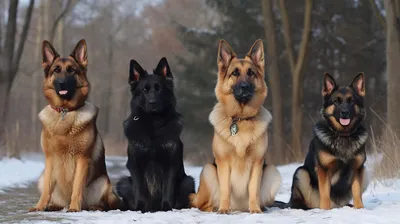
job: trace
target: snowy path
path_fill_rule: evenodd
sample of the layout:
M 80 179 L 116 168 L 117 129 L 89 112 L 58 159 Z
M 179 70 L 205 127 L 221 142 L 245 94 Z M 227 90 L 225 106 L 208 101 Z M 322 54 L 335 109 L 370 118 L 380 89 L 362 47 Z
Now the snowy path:
M 0 176 L 0 203 L 0 222 L 5 223 L 118 223 L 118 224 L 129 223 L 222 223 L 336 223 L 400 223 L 400 181 L 395 181 L 390 187 L 374 184 L 370 186 L 364 196 L 365 209 L 357 210 L 348 207 L 326 211 L 316 209 L 307 211 L 288 209 L 281 209 L 273 208 L 262 214 L 235 213 L 230 215 L 218 215 L 214 213 L 203 213 L 196 209 L 187 209 L 179 211 L 150 213 L 112 211 L 110 212 L 91 212 L 69 213 L 62 212 L 44 213 L 26 213 L 27 209 L 35 204 L 39 196 L 34 183 L 26 184 L 26 181 L 33 180 L 26 177 L 20 173 L 35 173 L 40 174 L 42 167 L 36 163 L 29 163 L 20 170 L 21 166 L 3 166 L 4 161 L 0 161 L 0 168 L 2 168 Z M 292 175 L 298 165 L 287 165 L 279 168 L 283 177 L 283 184 L 277 198 L 279 200 L 287 201 L 289 197 Z M 119 176 L 128 174 L 124 167 L 125 158 L 108 158 L 107 165 L 113 184 Z M 24 184 L 13 181 L 6 183 L 8 174 L 16 174 L 21 175 L 21 180 Z M 187 167 L 187 172 L 197 179 L 202 168 L 194 167 Z M 4 189 L 5 185 L 14 187 L 9 189 Z

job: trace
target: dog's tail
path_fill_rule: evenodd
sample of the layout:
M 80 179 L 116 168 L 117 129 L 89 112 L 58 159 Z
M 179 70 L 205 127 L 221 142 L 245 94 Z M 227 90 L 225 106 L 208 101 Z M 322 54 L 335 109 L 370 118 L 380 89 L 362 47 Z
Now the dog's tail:
M 126 211 L 130 209 L 129 208 L 128 201 L 133 201 L 133 197 L 132 192 L 133 192 L 132 187 L 132 182 L 131 177 L 124 176 L 126 177 L 123 177 L 117 182 L 116 187 L 116 191 L 119 197 L 120 196 L 122 198 L 121 205 L 121 209 L 122 211 Z
M 279 209 L 291 208 L 291 204 L 290 201 L 287 203 L 280 201 L 274 201 L 274 203 L 270 206 L 268 207 L 272 207 L 270 208 L 274 207 L 281 208 Z

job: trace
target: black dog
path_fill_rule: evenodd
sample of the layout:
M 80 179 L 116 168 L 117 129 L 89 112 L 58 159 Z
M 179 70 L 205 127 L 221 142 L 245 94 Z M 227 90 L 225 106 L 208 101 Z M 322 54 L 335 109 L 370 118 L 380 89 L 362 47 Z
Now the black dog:
M 117 184 L 117 192 L 123 199 L 129 210 L 139 210 L 143 212 L 163 211 L 186 208 L 190 205 L 188 197 L 190 193 L 194 193 L 194 179 L 185 173 L 183 162 L 183 144 L 180 139 L 180 134 L 182 130 L 182 116 L 175 110 L 176 100 L 173 90 L 173 77 L 166 58 L 162 58 L 152 74 L 148 74 L 135 60 L 131 60 L 130 65 L 129 84 L 130 82 L 132 95 L 131 106 L 131 114 L 124 123 L 124 128 L 125 134 L 128 140 L 128 161 L 126 165 L 132 177 L 123 177 Z
M 311 142 L 309 150 L 303 166 L 299 167 L 296 171 L 293 178 L 292 192 L 289 207 L 305 209 L 315 208 L 328 209 L 340 207 L 348 205 L 349 201 L 353 198 L 355 208 L 363 208 L 362 195 L 368 184 L 368 179 L 365 173 L 364 164 L 366 159 L 365 144 L 368 138 L 368 134 L 362 123 L 365 116 L 364 110 L 365 82 L 363 73 L 358 74 L 350 85 L 342 87 L 337 86 L 334 80 L 330 75 L 325 73 L 324 85 L 322 93 L 323 99 L 322 119 L 314 126 L 314 137 Z

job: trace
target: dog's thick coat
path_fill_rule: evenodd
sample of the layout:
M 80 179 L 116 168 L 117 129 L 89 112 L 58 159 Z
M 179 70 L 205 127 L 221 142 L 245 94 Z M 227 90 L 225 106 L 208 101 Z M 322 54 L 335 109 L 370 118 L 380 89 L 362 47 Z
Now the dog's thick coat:
M 368 184 L 368 178 L 364 168 L 366 158 L 365 145 L 367 140 L 368 134 L 362 123 L 364 116 L 364 106 L 365 86 L 363 73 L 358 74 L 351 85 L 343 87 L 337 86 L 334 80 L 330 75 L 326 73 L 322 93 L 324 100 L 323 108 L 321 111 L 322 118 L 314 127 L 314 136 L 310 144 L 309 150 L 303 166 L 299 167 L 294 174 L 291 197 L 289 207 L 305 209 L 315 208 L 328 209 L 340 207 L 347 205 L 353 197 L 354 208 L 363 208 L 362 193 L 366 188 Z
M 213 211 L 217 208 L 219 213 L 227 213 L 231 210 L 238 211 L 249 211 L 253 213 L 259 213 L 265 206 L 272 205 L 276 194 L 281 184 L 281 175 L 273 165 L 265 165 L 264 160 L 268 144 L 267 128 L 272 116 L 262 105 L 267 95 L 267 88 L 264 78 L 264 53 L 262 41 L 257 39 L 244 59 L 239 59 L 226 41 L 221 40 L 219 44 L 218 59 L 218 80 L 215 91 L 218 102 L 210 114 L 209 119 L 214 128 L 214 135 L 212 148 L 215 159 L 214 164 L 205 164 L 200 177 L 200 184 L 197 194 L 191 194 L 191 205 L 205 211 Z
M 176 101 L 173 90 L 173 77 L 166 59 L 162 58 L 159 63 L 153 74 L 148 74 L 136 61 L 132 60 L 130 64 L 130 75 L 129 82 L 131 86 L 132 97 L 131 106 L 131 114 L 124 123 L 124 128 L 125 134 L 128 140 L 128 161 L 126 166 L 130 172 L 131 176 L 122 178 L 117 184 L 117 192 L 123 199 L 129 210 L 139 210 L 143 212 L 187 208 L 189 205 L 189 194 L 194 192 L 194 181 L 192 177 L 186 175 L 183 164 L 183 144 L 180 139 L 180 134 L 182 130 L 182 120 L 181 116 L 175 109 Z
M 121 205 L 121 201 L 114 193 L 107 172 L 105 162 L 105 152 L 102 140 L 96 128 L 96 120 L 98 113 L 98 108 L 91 103 L 85 102 L 89 92 L 89 83 L 86 76 L 87 58 L 86 42 L 82 39 L 77 45 L 71 56 L 62 59 L 48 41 L 43 41 L 43 66 L 45 73 L 45 79 L 43 83 L 43 90 L 49 104 L 39 114 L 39 118 L 42 123 L 41 143 L 45 158 L 45 169 L 39 179 L 38 186 L 41 196 L 37 204 L 29 211 L 57 211 L 69 206 L 69 211 L 94 210 L 101 210 L 118 209 Z

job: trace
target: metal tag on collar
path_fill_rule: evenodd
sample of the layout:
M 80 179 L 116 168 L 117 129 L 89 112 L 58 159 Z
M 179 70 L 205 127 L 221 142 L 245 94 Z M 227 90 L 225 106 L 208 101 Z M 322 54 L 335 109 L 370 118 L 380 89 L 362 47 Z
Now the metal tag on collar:
M 66 115 L 68 111 L 68 109 L 66 108 L 60 108 L 60 111 L 62 120 L 64 120 Z
M 238 127 L 237 120 L 233 120 L 231 125 L 230 128 L 231 136 L 235 136 L 237 133 L 239 129 Z

